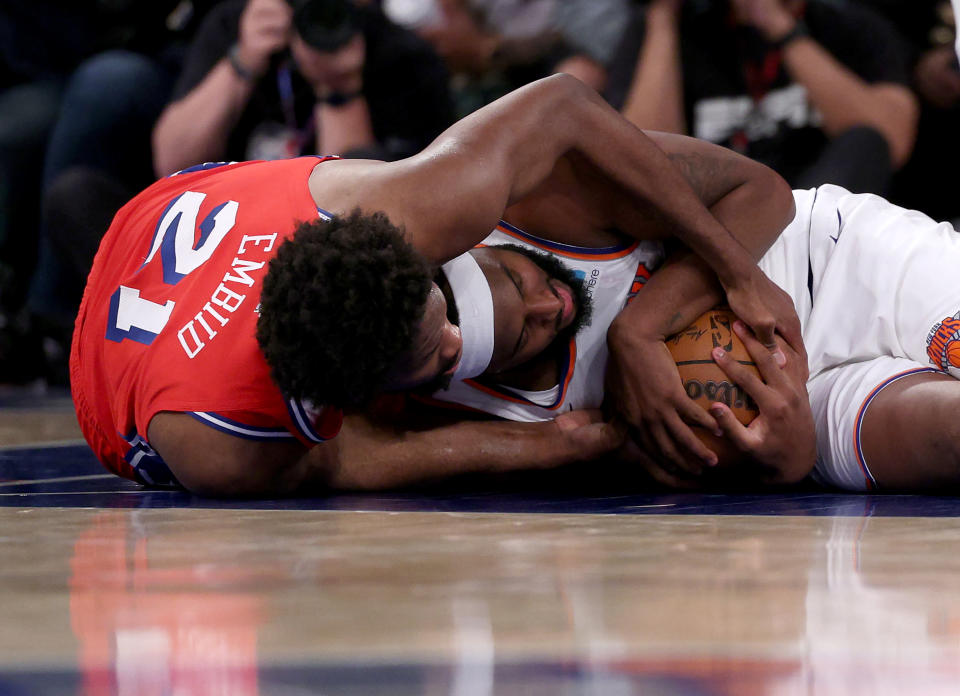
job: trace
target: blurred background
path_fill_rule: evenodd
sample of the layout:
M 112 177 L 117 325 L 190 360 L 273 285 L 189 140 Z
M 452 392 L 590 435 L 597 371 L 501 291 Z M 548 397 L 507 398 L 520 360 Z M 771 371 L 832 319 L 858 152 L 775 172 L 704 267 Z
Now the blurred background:
M 119 207 L 155 179 L 203 161 L 261 159 L 326 154 L 394 160 L 416 153 L 454 121 L 520 85 L 556 72 L 569 72 L 590 85 L 638 127 L 689 134 L 733 148 L 775 168 L 797 189 L 833 182 L 856 192 L 873 192 L 942 221 L 960 218 L 952 164 L 958 161 L 960 92 L 953 14 L 948 0 L 323 0 L 5 0 L 0 6 L 0 384 L 27 386 L 39 392 L 68 386 L 66 363 L 72 324 L 99 241 Z M 803 52 L 784 50 L 797 38 L 805 38 Z

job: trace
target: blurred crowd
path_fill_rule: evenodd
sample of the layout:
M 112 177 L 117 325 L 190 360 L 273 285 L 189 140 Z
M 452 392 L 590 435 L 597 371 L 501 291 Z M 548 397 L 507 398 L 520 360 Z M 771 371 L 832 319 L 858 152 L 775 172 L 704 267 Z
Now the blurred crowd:
M 960 218 L 951 165 L 960 162 L 960 71 L 954 49 L 955 25 L 949 0 L 153 0 L 5 0 L 0 6 L 0 383 L 64 385 L 72 323 L 99 240 L 119 207 L 157 178 L 204 161 L 265 159 L 322 154 L 397 160 L 420 150 L 451 123 L 512 89 L 555 72 L 567 72 L 590 84 L 637 127 L 689 134 L 736 149 L 773 167 L 798 189 L 833 182 L 858 192 L 874 192 L 939 219 Z

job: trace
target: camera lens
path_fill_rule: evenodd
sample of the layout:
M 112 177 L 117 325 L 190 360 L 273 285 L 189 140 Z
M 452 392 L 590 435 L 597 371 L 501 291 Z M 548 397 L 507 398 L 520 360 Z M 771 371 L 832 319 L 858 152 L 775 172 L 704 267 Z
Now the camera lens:
M 307 44 L 320 51 L 328 52 L 337 50 L 344 45 L 354 36 L 361 31 L 361 15 L 359 9 L 349 0 L 291 0 L 294 9 L 293 24 L 297 32 Z

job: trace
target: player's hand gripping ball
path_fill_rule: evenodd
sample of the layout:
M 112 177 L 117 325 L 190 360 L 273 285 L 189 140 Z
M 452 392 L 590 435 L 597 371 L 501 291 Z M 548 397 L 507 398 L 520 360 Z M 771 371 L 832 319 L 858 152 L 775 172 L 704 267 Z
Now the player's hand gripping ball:
M 717 307 L 701 315 L 692 325 L 667 339 L 667 345 L 676 364 L 687 395 L 707 411 L 714 402 L 721 402 L 727 405 L 739 421 L 746 426 L 760 413 L 757 405 L 744 390 L 729 378 L 711 357 L 711 351 L 718 346 L 730 353 L 741 364 L 759 374 L 756 366 L 743 343 L 731 329 L 737 316 L 727 307 Z M 730 466 L 743 456 L 735 445 L 727 437 L 719 437 L 704 428 L 692 426 L 694 432 L 704 444 L 718 455 L 718 466 Z

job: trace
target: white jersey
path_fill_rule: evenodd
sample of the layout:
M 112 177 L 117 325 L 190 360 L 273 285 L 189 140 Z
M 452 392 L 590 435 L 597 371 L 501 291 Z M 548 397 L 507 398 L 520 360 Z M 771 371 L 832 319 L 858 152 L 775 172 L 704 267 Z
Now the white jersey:
M 501 386 L 489 386 L 470 379 L 452 382 L 448 389 L 435 393 L 432 397 L 514 421 L 537 421 L 548 420 L 565 411 L 599 407 L 603 400 L 604 378 L 608 354 L 606 339 L 607 327 L 663 261 L 664 253 L 662 243 L 650 241 L 635 241 L 604 248 L 586 248 L 556 243 L 530 235 L 506 223 L 502 223 L 484 240 L 483 245 L 515 244 L 557 256 L 583 281 L 593 306 L 591 323 L 581 329 L 569 343 L 560 361 L 561 366 L 558 383 L 551 389 L 535 392 L 529 392 Z
M 950 372 L 955 377 L 960 377 L 960 359 L 951 364 L 950 357 L 960 322 L 955 315 L 960 305 L 957 268 L 960 238 L 949 223 L 937 223 L 921 212 L 904 209 L 872 194 L 853 194 L 838 186 L 825 185 L 813 190 L 794 192 L 797 215 L 759 263 L 761 269 L 793 298 L 802 326 L 811 378 L 829 369 L 882 356 L 905 358 Z

